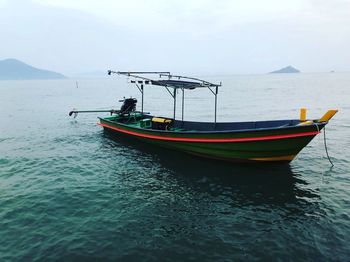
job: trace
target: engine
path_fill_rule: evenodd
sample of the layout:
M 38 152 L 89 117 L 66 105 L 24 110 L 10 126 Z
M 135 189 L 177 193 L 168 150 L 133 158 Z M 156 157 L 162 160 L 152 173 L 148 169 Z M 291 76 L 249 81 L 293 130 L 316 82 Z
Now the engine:
M 127 98 L 123 100 L 120 101 L 123 102 L 123 103 L 120 110 L 120 114 L 130 114 L 130 113 L 135 111 L 136 109 L 137 99 L 135 98 Z

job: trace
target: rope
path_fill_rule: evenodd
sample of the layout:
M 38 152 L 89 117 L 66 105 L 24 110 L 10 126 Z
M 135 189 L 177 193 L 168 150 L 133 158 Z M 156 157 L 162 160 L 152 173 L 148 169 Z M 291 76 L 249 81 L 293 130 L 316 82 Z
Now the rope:
M 332 162 L 328 153 L 327 145 L 326 140 L 326 126 L 324 126 L 324 142 L 326 154 L 329 161 L 332 167 L 334 166 L 333 162 Z M 315 125 L 317 129 L 318 132 L 320 132 L 319 127 L 317 123 L 315 123 Z
M 325 149 L 327 156 L 328 159 L 332 166 L 333 168 L 334 165 L 330 158 L 329 154 L 328 153 L 326 141 L 326 125 L 324 128 L 324 141 Z

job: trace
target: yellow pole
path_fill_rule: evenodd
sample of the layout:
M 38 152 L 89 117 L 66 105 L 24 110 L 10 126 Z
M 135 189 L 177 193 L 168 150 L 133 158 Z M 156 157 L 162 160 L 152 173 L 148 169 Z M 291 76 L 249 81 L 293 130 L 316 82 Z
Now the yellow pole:
M 306 121 L 306 115 L 307 109 L 305 108 L 301 108 L 300 111 L 300 122 L 302 122 Z

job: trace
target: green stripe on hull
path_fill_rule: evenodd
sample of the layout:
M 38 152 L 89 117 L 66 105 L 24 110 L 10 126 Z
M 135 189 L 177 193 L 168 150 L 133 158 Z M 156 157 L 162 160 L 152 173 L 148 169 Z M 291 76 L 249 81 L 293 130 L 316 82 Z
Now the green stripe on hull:
M 289 155 L 295 155 L 311 141 L 312 137 L 306 138 L 295 138 L 276 141 L 247 142 L 237 143 L 226 143 L 222 144 L 204 143 L 173 142 L 156 141 L 154 140 L 142 138 L 137 138 L 140 140 L 160 146 L 172 149 L 211 156 L 214 156 L 222 158 L 241 158 L 245 159 L 254 158 L 273 157 Z

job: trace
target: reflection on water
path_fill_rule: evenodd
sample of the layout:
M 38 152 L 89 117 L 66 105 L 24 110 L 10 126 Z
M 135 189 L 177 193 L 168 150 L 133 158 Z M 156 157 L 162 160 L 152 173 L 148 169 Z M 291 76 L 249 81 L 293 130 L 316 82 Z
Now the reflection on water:
M 156 237 L 152 237 L 152 243 L 160 248 L 157 252 L 146 247 L 139 253 L 145 256 L 152 254 L 157 257 L 164 256 L 166 251 L 173 258 L 186 259 L 189 254 L 199 260 L 208 260 L 208 256 L 214 259 L 223 256 L 233 258 L 244 256 L 249 260 L 257 256 L 266 261 L 281 255 L 291 255 L 301 251 L 311 259 L 317 258 L 319 241 L 325 246 L 324 240 L 315 240 L 304 230 L 307 228 L 316 232 L 327 232 L 331 230 L 321 219 L 327 220 L 327 211 L 320 203 L 321 197 L 318 192 L 303 179 L 302 175 L 292 169 L 290 165 L 258 164 L 254 165 L 231 163 L 205 159 L 158 147 L 101 131 L 100 148 L 105 152 L 116 152 L 119 161 L 127 162 L 132 167 L 143 168 L 120 175 L 129 192 L 133 192 L 140 197 L 138 217 L 138 224 L 132 226 L 132 230 L 143 231 L 137 235 L 143 244 L 144 227 L 156 230 Z M 281 244 L 289 241 L 298 248 L 288 249 L 289 245 Z M 302 237 L 294 243 L 296 235 Z M 194 246 L 201 246 L 200 250 Z
M 102 143 L 112 151 L 116 147 L 120 147 L 136 149 L 140 152 L 134 160 L 136 162 L 144 161 L 142 157 L 146 156 L 147 160 L 151 159 L 172 174 L 171 178 L 187 186 L 189 190 L 198 192 L 207 193 L 214 197 L 222 195 L 230 196 L 234 204 L 241 205 L 258 205 L 267 204 L 271 206 L 293 204 L 300 206 L 302 212 L 307 199 L 318 198 L 317 193 L 306 189 L 307 182 L 299 178 L 301 176 L 297 172 L 293 171 L 289 164 L 256 163 L 232 163 L 221 161 L 202 158 L 158 147 L 122 136 L 118 136 L 108 131 L 104 131 Z M 167 179 L 163 176 L 159 176 L 159 179 Z M 105 142 L 109 140 L 114 143 Z

